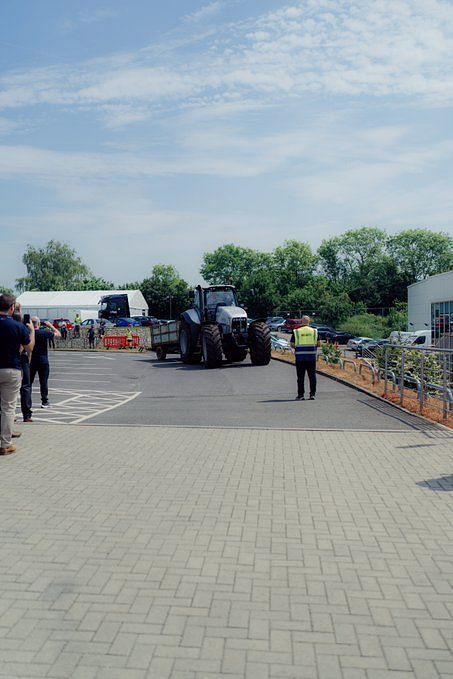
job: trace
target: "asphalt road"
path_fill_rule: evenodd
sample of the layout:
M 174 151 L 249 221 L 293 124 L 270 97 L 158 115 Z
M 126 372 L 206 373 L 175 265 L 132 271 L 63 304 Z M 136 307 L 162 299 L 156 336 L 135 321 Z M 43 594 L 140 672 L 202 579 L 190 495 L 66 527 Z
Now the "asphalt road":
M 154 353 L 137 354 L 84 352 L 51 352 L 51 366 L 50 395 L 53 408 L 48 412 L 35 408 L 34 420 L 70 424 L 155 425 L 217 427 L 240 427 L 293 429 L 383 431 L 402 431 L 427 428 L 423 421 L 413 416 L 407 415 L 380 401 L 322 376 L 318 376 L 318 393 L 316 401 L 295 402 L 296 379 L 294 366 L 275 361 L 265 367 L 255 367 L 248 362 L 226 365 L 218 370 L 208 370 L 201 366 L 186 366 L 174 357 L 162 362 L 156 361 Z M 39 401 L 36 383 L 34 403 Z

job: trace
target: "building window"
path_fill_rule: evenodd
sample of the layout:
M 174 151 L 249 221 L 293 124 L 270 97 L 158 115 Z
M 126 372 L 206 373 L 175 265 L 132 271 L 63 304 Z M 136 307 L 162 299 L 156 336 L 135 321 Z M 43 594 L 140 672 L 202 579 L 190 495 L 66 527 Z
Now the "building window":
M 432 336 L 434 341 L 442 337 L 443 335 L 453 333 L 453 300 L 449 301 L 432 303 L 431 308 L 431 328 Z

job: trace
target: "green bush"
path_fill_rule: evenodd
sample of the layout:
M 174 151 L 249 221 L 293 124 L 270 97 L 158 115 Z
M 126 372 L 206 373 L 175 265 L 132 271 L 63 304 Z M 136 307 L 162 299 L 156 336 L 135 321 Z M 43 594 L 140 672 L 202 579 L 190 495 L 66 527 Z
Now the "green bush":
M 348 317 L 340 326 L 340 330 L 350 333 L 354 336 L 362 336 L 374 338 L 379 338 L 386 337 L 388 334 L 385 321 L 382 317 L 367 313 L 363 313 Z
M 342 351 L 333 344 L 324 343 L 321 348 L 322 354 L 327 357 L 330 363 L 338 364 L 342 355 Z

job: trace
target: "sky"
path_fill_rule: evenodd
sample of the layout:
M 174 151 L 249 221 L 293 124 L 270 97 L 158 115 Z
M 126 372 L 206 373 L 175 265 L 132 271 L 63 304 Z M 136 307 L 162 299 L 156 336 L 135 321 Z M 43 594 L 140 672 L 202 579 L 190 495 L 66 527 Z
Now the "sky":
M 0 13 L 0 285 L 10 286 L 26 272 L 21 260 L 28 244 L 41 248 L 52 238 L 70 244 L 95 274 L 117 284 L 144 279 L 156 263 L 173 264 L 189 284 L 198 282 L 203 253 L 229 242 L 268 251 L 290 238 L 318 247 L 322 240 L 359 226 L 380 226 L 392 233 L 412 226 L 453 233 L 453 1 L 449 0 L 195 0 L 104 0 L 1 0 Z

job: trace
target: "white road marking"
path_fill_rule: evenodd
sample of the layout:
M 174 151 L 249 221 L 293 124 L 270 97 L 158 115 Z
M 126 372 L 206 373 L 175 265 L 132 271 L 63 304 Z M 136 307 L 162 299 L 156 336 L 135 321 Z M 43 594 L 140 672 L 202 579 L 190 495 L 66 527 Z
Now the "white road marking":
M 72 424 L 77 424 L 87 420 L 91 418 L 106 412 L 122 405 L 129 402 L 139 396 L 141 392 L 137 392 L 131 396 L 127 399 L 121 402 L 111 406 L 99 411 L 97 411 L 91 415 L 85 416 L 78 419 L 72 422 Z

